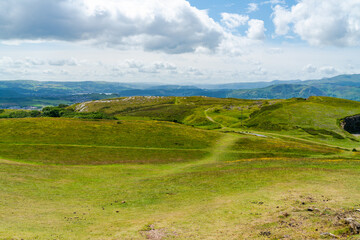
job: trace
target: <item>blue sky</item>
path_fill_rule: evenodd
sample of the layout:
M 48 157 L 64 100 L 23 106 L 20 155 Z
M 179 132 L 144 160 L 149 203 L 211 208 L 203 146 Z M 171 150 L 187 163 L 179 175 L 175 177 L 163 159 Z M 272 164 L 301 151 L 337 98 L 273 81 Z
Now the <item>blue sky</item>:
M 252 0 L 189 0 L 24 0 L 10 1 L 0 0 L 0 80 L 21 79 L 75 81 L 94 80 L 129 82 L 160 82 L 171 84 L 245 82 L 298 79 L 313 79 L 360 72 L 360 64 L 358 60 L 360 53 L 360 2 L 356 0 Z

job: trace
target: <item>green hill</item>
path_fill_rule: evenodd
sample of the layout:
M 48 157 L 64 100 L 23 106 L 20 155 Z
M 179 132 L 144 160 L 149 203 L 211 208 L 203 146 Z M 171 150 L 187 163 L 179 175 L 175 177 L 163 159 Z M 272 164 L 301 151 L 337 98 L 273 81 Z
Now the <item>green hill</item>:
M 84 114 L 97 112 L 116 118 L 112 120 L 83 119 L 59 117 L 12 118 L 0 119 L 0 239 L 96 239 L 100 240 L 125 239 L 249 239 L 319 239 L 329 236 L 322 233 L 334 234 L 338 239 L 355 239 L 360 237 L 344 219 L 350 217 L 360 222 L 359 201 L 360 167 L 359 138 L 344 131 L 339 125 L 342 118 L 360 113 L 360 103 L 336 98 L 320 97 L 267 100 L 222 99 L 205 97 L 131 97 L 88 102 L 68 107 Z
M 48 118 L 30 118 L 28 119 L 8 119 L 0 120 L 0 139 L 0 157 L 11 159 L 52 164 L 102 164 L 125 163 L 149 163 L 197 160 L 203 158 L 208 154 L 208 150 L 221 135 L 215 132 L 208 132 L 178 124 L 153 121 L 149 122 L 139 121 L 91 121 Z
M 233 91 L 226 96 L 231 97 L 250 99 L 275 99 L 298 98 L 307 98 L 311 96 L 325 96 L 326 94 L 325 92 L 316 87 L 312 86 L 293 84 L 282 84 L 278 85 L 273 85 L 265 88 L 259 89 L 241 90 L 237 90 Z
M 283 134 L 295 135 L 307 139 L 318 139 L 319 141 L 336 142 L 342 146 L 354 147 L 358 140 L 345 131 L 340 126 L 340 122 L 343 118 L 360 113 L 360 103 L 355 101 L 326 97 L 294 98 L 286 100 L 257 100 L 223 99 L 203 97 L 131 97 L 87 102 L 74 106 L 75 110 L 83 113 L 100 112 L 121 119 L 130 119 L 157 120 L 175 122 L 197 127 L 208 129 L 219 129 L 223 128 L 249 130 L 262 131 L 273 131 Z

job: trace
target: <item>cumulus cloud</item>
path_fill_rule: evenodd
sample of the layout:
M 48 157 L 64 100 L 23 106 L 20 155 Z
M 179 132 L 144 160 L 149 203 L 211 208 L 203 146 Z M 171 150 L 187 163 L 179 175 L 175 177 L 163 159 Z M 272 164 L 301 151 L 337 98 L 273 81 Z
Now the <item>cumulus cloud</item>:
M 265 38 L 265 32 L 266 30 L 264 26 L 264 21 L 256 19 L 252 19 L 248 22 L 249 28 L 247 32 L 247 36 L 249 39 L 258 40 L 264 40 Z
M 261 66 L 258 66 L 256 67 L 247 73 L 250 75 L 261 76 L 267 75 L 268 73 L 268 71 Z
M 152 73 L 169 72 L 176 72 L 178 67 L 173 64 L 166 62 L 164 62 L 160 61 L 149 64 L 146 64 L 140 61 L 134 60 L 135 59 L 130 59 L 125 61 L 125 66 L 123 66 L 123 67 L 132 69 L 138 72 L 143 73 Z
M 53 59 L 48 61 L 48 64 L 52 66 L 76 66 L 78 65 L 78 61 L 76 59 L 72 58 L 68 59 Z
M 303 70 L 308 73 L 314 73 L 318 70 L 317 67 L 316 67 L 311 64 L 307 64 L 309 65 L 305 66 Z
M 40 66 L 45 64 L 45 61 L 42 60 L 37 58 L 31 58 L 29 57 L 17 59 L 12 59 L 14 58 L 3 56 L 5 57 L 0 58 L 0 65 L 9 68 L 21 68 L 33 66 Z
M 137 46 L 149 51 L 162 51 L 168 53 L 179 53 L 192 52 L 201 47 L 213 50 L 217 48 L 222 41 L 223 33 L 222 27 L 209 17 L 206 12 L 191 6 L 187 0 L 170 0 L 165 2 L 161 0 L 123 0 L 119 1 L 115 0 L 18 0 L 14 1 L 0 0 L 0 39 L 5 41 L 14 40 L 50 40 L 73 41 L 89 41 L 109 47 L 118 47 Z
M 320 72 L 327 75 L 333 75 L 338 73 L 338 70 L 332 66 L 325 66 L 320 68 Z
M 249 13 L 254 12 L 258 10 L 259 8 L 258 9 L 258 4 L 254 3 L 249 3 L 248 6 L 248 10 L 247 8 L 248 12 Z
M 35 58 L 31 58 L 27 57 L 25 60 L 25 62 L 31 65 L 38 66 L 46 64 L 44 63 L 46 62 L 40 59 Z
M 246 15 L 242 15 L 230 13 L 222 13 L 221 16 L 222 16 L 222 20 L 221 21 L 226 27 L 231 29 L 236 28 L 240 26 L 244 25 L 248 22 L 249 18 L 250 17 Z
M 339 73 L 339 72 L 335 67 L 331 66 L 325 66 L 319 67 L 319 68 L 311 64 L 307 64 L 303 69 L 305 72 L 310 73 L 320 73 L 324 75 L 334 75 Z
M 292 31 L 306 41 L 315 46 L 322 45 L 349 46 L 355 46 L 360 44 L 360 1 L 356 0 L 345 0 L 341 1 L 335 0 L 301 0 L 290 9 L 288 9 L 278 5 L 274 8 L 273 18 L 273 22 L 276 28 L 275 32 L 278 35 L 285 35 Z
M 265 1 L 261 3 L 264 4 L 269 4 L 273 5 L 278 4 L 285 4 L 285 0 L 268 0 L 270 1 Z

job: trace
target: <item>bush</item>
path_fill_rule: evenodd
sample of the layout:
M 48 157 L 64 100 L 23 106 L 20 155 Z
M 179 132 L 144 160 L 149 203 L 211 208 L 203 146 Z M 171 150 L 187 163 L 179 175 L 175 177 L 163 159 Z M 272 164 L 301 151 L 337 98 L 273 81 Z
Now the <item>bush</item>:
M 25 118 L 30 117 L 30 112 L 26 111 L 13 111 L 15 112 L 11 112 L 9 115 L 9 118 Z
M 41 116 L 41 112 L 36 110 L 32 110 L 31 112 L 30 110 L 30 117 L 40 117 Z
M 58 108 L 65 108 L 69 106 L 69 105 L 64 104 L 60 104 L 59 103 Z
M 60 111 L 61 109 L 57 107 L 44 107 L 42 111 L 42 115 L 45 117 L 59 117 L 61 116 Z

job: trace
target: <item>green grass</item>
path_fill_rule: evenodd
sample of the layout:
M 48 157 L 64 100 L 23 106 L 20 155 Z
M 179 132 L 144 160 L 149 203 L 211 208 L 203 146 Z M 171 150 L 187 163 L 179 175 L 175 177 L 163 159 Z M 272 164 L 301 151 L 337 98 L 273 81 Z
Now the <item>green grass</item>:
M 82 120 L 57 118 L 1 119 L 0 127 L 0 239 L 196 239 L 280 239 L 287 235 L 294 239 L 319 239 L 322 232 L 333 232 L 341 239 L 346 239 L 348 227 L 342 219 L 346 217 L 353 217 L 360 221 L 360 213 L 355 210 L 360 208 L 360 153 L 350 151 L 359 144 L 356 139 L 339 128 L 337 119 L 360 110 L 358 103 L 326 98 L 321 98 L 263 101 L 253 101 L 195 97 L 191 98 L 135 98 L 134 102 L 107 107 L 105 102 L 92 103 L 88 106 L 112 113 L 122 120 Z M 265 125 L 267 121 L 281 129 Z M 312 212 L 308 211 L 310 207 L 320 209 Z M 174 119 L 185 124 L 174 123 Z M 251 135 L 257 133 L 267 137 Z M 357 239 L 352 235 L 348 239 Z
M 0 127 L 2 130 L 0 133 L 0 143 L 7 143 L 51 144 L 85 145 L 108 146 L 135 147 L 161 148 L 196 149 L 201 149 L 210 147 L 212 143 L 220 134 L 215 132 L 205 131 L 173 123 L 150 121 L 107 121 L 105 120 L 95 121 L 49 118 L 33 118 L 29 119 L 4 119 L 0 120 Z
M 334 227 L 329 219 L 306 212 L 307 207 L 314 205 L 322 210 L 328 207 L 334 212 L 356 207 L 360 196 L 359 183 L 360 164 L 356 162 L 337 162 L 295 161 L 260 161 L 240 163 L 219 163 L 195 165 L 190 166 L 183 163 L 168 165 L 120 165 L 87 167 L 26 165 L 7 162 L 0 163 L 0 183 L 2 187 L 0 207 L 0 236 L 4 239 L 89 239 L 146 239 L 140 231 L 149 224 L 153 224 L 155 228 L 166 233 L 169 239 L 236 239 L 240 238 L 259 239 L 262 231 L 270 231 L 274 238 L 289 234 L 296 239 L 305 237 L 318 239 L 319 234 L 314 228 L 332 232 L 344 226 Z M 302 225 L 295 230 L 291 228 L 282 228 L 282 220 L 279 216 L 285 211 L 290 213 L 293 222 Z M 309 202 L 306 197 L 311 197 L 316 202 Z M 331 199 L 327 203 L 322 199 Z M 306 201 L 306 205 L 302 205 L 301 201 Z
M 48 144 L 43 145 L 37 144 L 33 145 L 0 144 L 0 156 L 4 158 L 36 163 L 50 164 L 81 165 L 101 165 L 125 163 L 135 163 L 139 164 L 154 163 L 152 164 L 175 162 L 183 162 L 199 160 L 207 156 L 210 152 L 206 149 L 176 149 L 166 148 L 162 149 L 156 148 L 132 148 L 126 147 L 122 148 L 116 147 L 92 146 L 81 145 L 77 146 L 50 145 Z
M 91 102 L 77 105 L 75 108 L 79 111 L 86 112 L 103 112 L 111 116 L 115 116 L 119 119 L 128 119 L 157 120 L 175 122 L 200 128 L 207 129 L 229 128 L 256 131 L 274 132 L 286 135 L 294 135 L 304 139 L 311 139 L 334 145 L 351 148 L 356 147 L 358 139 L 340 128 L 340 121 L 345 117 L 360 113 L 360 103 L 348 100 L 325 97 L 311 97 L 307 99 L 298 98 L 283 100 L 253 100 L 231 99 L 223 99 L 204 97 L 133 97 Z
M 33 118 L 29 119 L 0 119 L 0 157 L 19 160 L 53 164 L 103 164 L 126 163 L 160 163 L 198 160 L 204 158 L 221 134 L 216 132 L 210 132 L 178 124 L 165 122 L 133 121 L 91 121 L 68 119 L 44 118 Z

